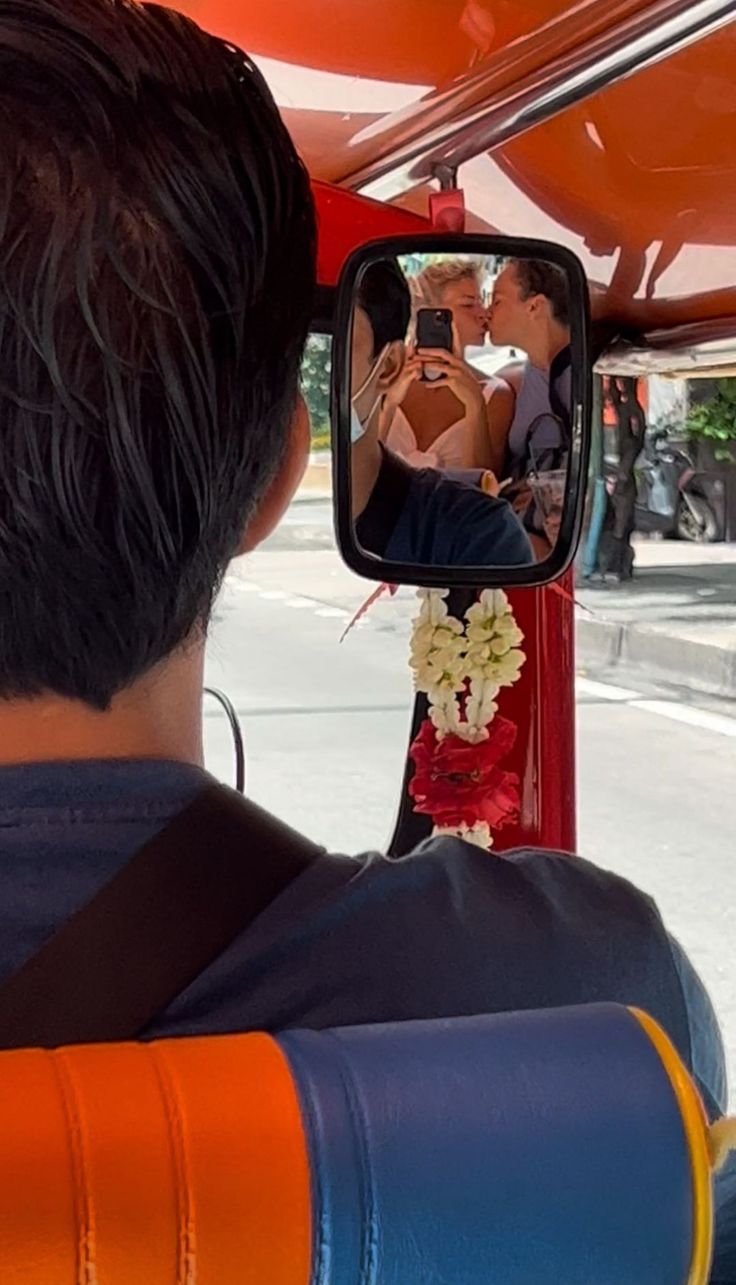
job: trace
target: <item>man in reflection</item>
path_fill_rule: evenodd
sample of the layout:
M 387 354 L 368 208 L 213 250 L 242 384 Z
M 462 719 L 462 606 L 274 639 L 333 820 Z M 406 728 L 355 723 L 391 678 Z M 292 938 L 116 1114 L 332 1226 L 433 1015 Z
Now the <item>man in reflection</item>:
M 473 480 L 480 481 L 481 474 L 457 477 L 431 469 L 413 469 L 381 443 L 393 409 L 405 392 L 406 353 L 405 340 L 410 318 L 410 293 L 404 277 L 394 260 L 382 260 L 369 267 L 360 282 L 354 315 L 352 355 L 351 426 L 352 509 L 358 542 L 368 551 L 394 562 L 435 566 L 511 566 L 533 562 L 532 549 L 519 520 L 506 502 L 485 493 Z
M 530 475 L 553 474 L 565 468 L 569 453 L 571 391 L 569 293 L 565 271 L 553 264 L 542 260 L 512 259 L 497 278 L 489 312 L 490 341 L 495 345 L 523 350 L 529 360 L 500 372 L 514 390 L 516 401 L 507 441 L 503 477 L 514 485 L 517 507 L 532 538 L 538 557 L 544 557 L 556 540 L 559 504 L 551 512 L 524 485 Z

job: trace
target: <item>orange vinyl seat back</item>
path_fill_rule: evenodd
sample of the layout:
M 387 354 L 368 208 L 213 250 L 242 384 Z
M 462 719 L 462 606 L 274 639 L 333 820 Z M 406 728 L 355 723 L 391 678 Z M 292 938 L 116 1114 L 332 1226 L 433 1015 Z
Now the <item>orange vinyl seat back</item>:
M 0 1054 L 0 1280 L 6 1285 L 19 1280 L 28 1285 L 150 1285 L 308 1285 L 310 1266 L 310 1204 L 308 1164 L 294 1082 L 278 1045 L 263 1035 L 246 1037 L 76 1048 L 52 1053 L 34 1051 Z

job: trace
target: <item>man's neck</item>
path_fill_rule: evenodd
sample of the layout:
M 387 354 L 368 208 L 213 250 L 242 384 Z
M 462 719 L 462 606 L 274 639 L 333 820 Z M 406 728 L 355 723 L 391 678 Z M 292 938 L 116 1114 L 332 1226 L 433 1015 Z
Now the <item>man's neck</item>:
M 549 326 L 545 326 L 539 334 L 530 339 L 527 354 L 531 364 L 540 369 L 548 370 L 555 358 L 571 342 L 568 328 L 553 322 Z
M 204 645 L 200 641 L 169 659 L 114 699 L 108 711 L 100 712 L 82 703 L 47 694 L 30 700 L 0 701 L 0 765 L 71 760 L 155 758 L 203 765 L 202 724 L 202 694 L 204 663 Z
M 377 481 L 383 458 L 381 446 L 379 441 L 377 428 L 373 428 L 351 447 L 352 514 L 353 520 L 357 520 L 366 508 Z

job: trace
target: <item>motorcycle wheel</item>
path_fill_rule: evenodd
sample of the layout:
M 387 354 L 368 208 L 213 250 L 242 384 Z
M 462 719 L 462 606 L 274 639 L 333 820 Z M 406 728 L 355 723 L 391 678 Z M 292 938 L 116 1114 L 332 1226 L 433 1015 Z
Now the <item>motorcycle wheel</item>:
M 677 535 L 681 539 L 697 543 L 706 543 L 715 542 L 718 538 L 718 526 L 715 514 L 709 503 L 701 496 L 690 494 L 687 500 L 681 499 L 677 516 Z

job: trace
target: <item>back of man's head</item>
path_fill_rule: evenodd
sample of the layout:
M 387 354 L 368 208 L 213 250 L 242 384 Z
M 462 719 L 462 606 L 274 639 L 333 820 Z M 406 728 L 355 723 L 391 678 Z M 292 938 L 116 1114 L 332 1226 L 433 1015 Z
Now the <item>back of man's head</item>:
M 530 259 L 512 259 L 511 262 L 520 288 L 521 298 L 525 300 L 541 295 L 549 301 L 551 317 L 562 326 L 569 327 L 569 292 L 567 278 L 563 269 L 547 261 Z
M 224 570 L 286 451 L 313 297 L 315 225 L 309 182 L 260 74 L 245 57 L 169 10 L 128 0 L 0 0 L 0 697 L 33 696 L 48 690 L 105 709 L 112 697 L 177 649 L 208 616 Z
M 377 356 L 388 342 L 405 341 L 411 318 L 411 298 L 409 286 L 396 260 L 386 258 L 372 263 L 364 272 L 358 288 L 358 302 L 368 317 L 373 333 L 373 356 Z

